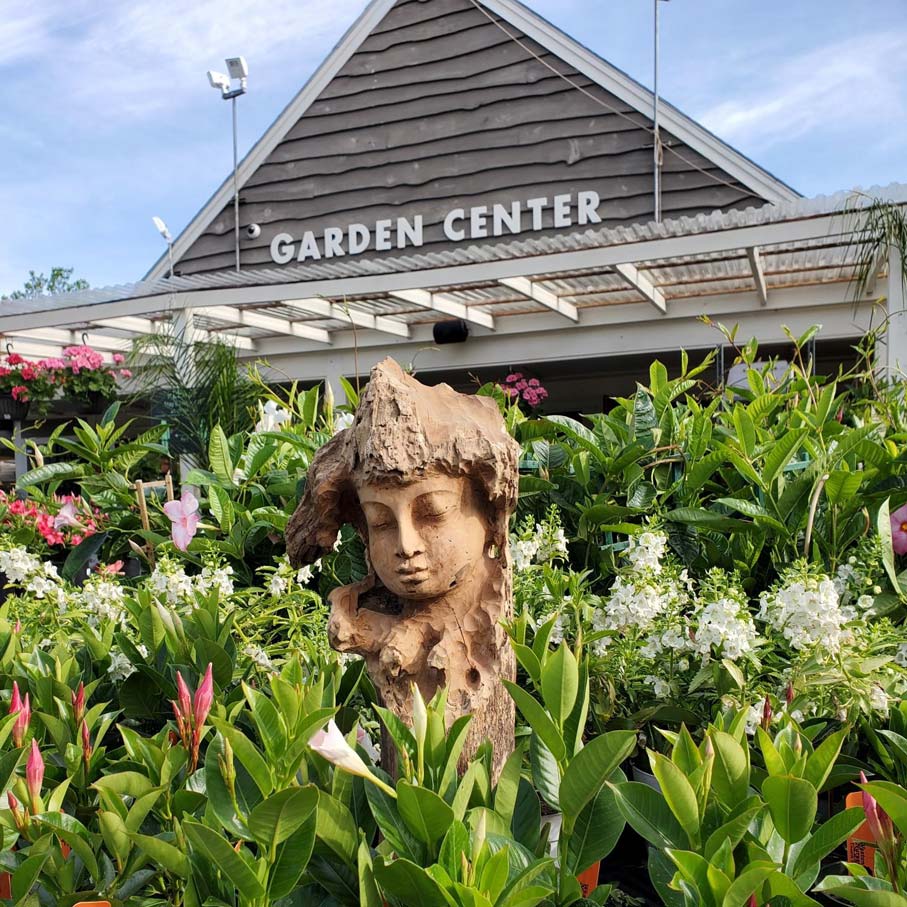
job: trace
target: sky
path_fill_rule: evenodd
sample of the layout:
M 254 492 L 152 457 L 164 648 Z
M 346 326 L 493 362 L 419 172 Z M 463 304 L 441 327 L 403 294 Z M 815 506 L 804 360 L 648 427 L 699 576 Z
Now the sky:
M 249 93 L 240 100 L 240 153 L 245 154 L 287 104 L 365 6 L 365 0 L 39 0 L 0 0 L 0 209 L 5 227 L 0 249 L 0 296 L 22 286 L 30 270 L 49 272 L 53 266 L 71 267 L 94 287 L 139 280 L 166 247 L 150 221 L 160 215 L 175 235 L 185 227 L 231 170 L 230 109 L 207 84 L 206 69 L 223 69 L 224 57 L 244 54 L 250 67 Z M 907 0 L 672 0 L 661 4 L 660 85 L 662 96 L 806 196 L 907 180 Z M 536 11 L 647 86 L 652 82 L 652 0 L 528 0 Z

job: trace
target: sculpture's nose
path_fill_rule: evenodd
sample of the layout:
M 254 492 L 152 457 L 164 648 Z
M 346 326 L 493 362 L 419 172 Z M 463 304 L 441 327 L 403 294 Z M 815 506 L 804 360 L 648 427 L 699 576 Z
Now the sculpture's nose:
M 397 552 L 398 557 L 402 559 L 410 559 L 423 552 L 423 545 L 421 537 L 412 521 L 408 519 L 404 519 L 400 521 L 398 529 Z

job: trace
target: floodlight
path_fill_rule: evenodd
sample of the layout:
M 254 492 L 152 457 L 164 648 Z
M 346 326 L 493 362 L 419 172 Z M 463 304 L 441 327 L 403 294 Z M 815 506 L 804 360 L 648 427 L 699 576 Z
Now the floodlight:
M 153 216 L 152 219 L 153 224 L 161 235 L 168 243 L 172 241 L 172 237 L 164 221 L 159 216 Z
M 226 75 L 216 71 L 211 71 L 207 71 L 207 76 L 211 87 L 219 89 L 223 93 L 229 92 L 231 83 L 230 78 Z
M 239 57 L 227 58 L 225 61 L 231 79 L 240 80 L 244 79 L 248 77 L 248 67 L 244 57 L 238 56 Z

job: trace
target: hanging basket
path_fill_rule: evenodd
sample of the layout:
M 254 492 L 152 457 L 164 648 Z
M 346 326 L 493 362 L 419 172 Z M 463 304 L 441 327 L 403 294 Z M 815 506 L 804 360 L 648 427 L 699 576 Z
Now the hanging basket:
M 9 424 L 15 421 L 25 421 L 29 410 L 29 403 L 26 401 L 19 401 L 15 399 L 9 394 L 0 394 L 0 423 Z

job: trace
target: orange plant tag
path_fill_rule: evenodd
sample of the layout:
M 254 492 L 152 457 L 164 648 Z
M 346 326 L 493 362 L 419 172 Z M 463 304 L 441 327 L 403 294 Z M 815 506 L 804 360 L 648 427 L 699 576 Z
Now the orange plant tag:
M 599 870 L 600 862 L 597 862 L 576 876 L 581 888 L 584 899 L 598 886 Z
M 876 849 L 872 844 L 876 841 L 867 821 L 864 821 L 847 840 L 847 858 L 848 862 L 859 864 L 874 874 Z M 862 807 L 862 792 L 853 792 L 846 795 L 846 808 L 857 807 Z

